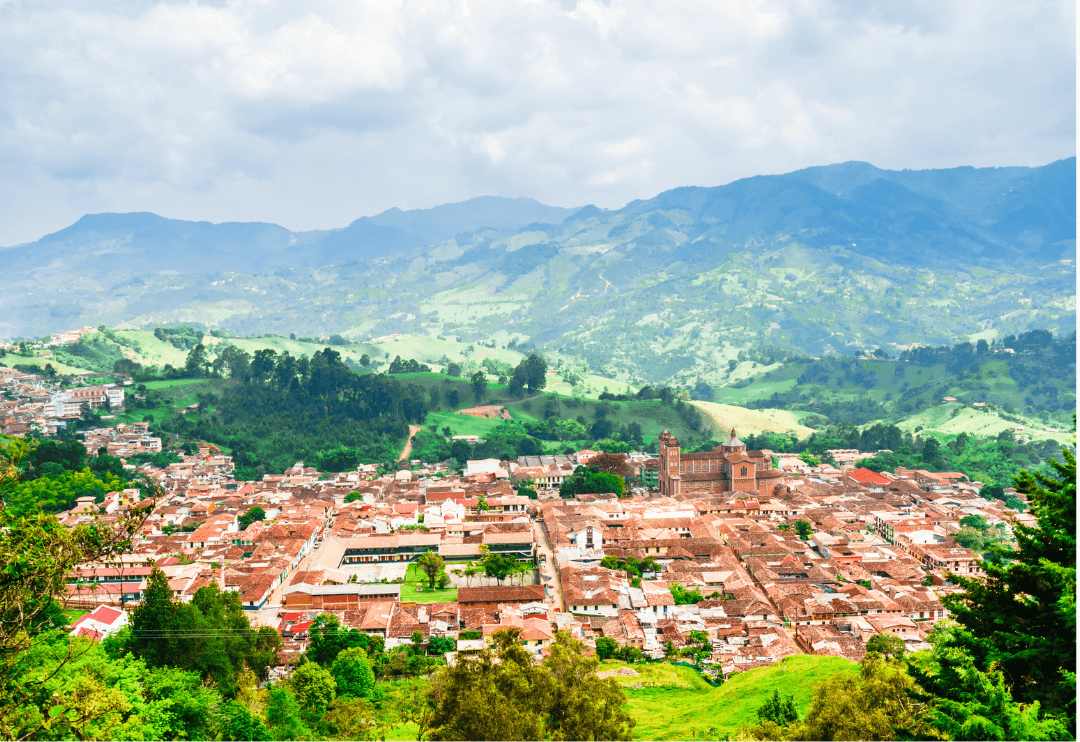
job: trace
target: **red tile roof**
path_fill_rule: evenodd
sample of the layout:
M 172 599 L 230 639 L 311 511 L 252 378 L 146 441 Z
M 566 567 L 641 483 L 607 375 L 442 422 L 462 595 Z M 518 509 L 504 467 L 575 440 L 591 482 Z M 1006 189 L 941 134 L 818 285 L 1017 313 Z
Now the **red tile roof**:
M 863 484 L 869 484 L 886 485 L 892 481 L 881 474 L 872 471 L 864 467 L 852 471 L 849 475 L 854 480 Z

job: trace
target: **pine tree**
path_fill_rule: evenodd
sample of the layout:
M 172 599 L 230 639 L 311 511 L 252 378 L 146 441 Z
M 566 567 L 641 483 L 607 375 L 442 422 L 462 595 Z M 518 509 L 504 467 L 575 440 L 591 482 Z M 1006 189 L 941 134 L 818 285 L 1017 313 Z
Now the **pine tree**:
M 995 662 L 1009 680 L 1014 699 L 1023 703 L 1040 702 L 1043 712 L 1063 716 L 1075 736 L 1076 662 L 1075 624 L 1076 544 L 1076 458 L 1067 448 L 1063 452 L 1064 462 L 1050 461 L 1056 473 L 1050 476 L 1023 471 L 1017 478 L 1017 489 L 1028 496 L 1037 523 L 1033 526 L 1013 525 L 1018 547 L 1015 551 L 996 550 L 1004 560 L 984 563 L 985 577 L 975 578 L 953 577 L 965 590 L 943 601 L 972 638 L 970 651 L 979 669 L 985 673 Z

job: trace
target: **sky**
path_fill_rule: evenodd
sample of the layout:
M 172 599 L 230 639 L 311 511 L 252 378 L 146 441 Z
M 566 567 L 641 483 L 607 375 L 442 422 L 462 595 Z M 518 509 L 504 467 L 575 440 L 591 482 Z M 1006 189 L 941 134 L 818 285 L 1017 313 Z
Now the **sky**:
M 296 231 L 337 227 L 392 207 L 423 208 L 482 195 L 527 196 L 552 205 L 613 208 L 681 185 L 721 185 L 743 177 L 859 159 L 889 169 L 1043 164 L 1076 154 L 1075 3 L 1066 1 L 964 0 L 735 0 L 624 2 L 618 0 L 296 1 L 140 2 L 133 0 L 0 0 L 0 245 L 20 244 L 65 227 L 85 213 L 151 211 L 172 218 L 214 221 L 269 221 Z

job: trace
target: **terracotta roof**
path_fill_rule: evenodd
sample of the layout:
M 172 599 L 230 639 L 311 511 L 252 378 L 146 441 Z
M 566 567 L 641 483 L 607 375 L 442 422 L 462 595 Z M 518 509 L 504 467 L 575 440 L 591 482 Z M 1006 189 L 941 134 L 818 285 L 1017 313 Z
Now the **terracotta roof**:
M 463 605 L 471 603 L 506 603 L 544 601 L 545 595 L 543 586 L 532 585 L 528 586 L 502 586 L 469 588 L 458 588 L 458 602 Z
M 856 481 L 863 484 L 868 484 L 887 485 L 892 483 L 892 480 L 878 473 L 863 467 L 851 471 L 849 476 Z

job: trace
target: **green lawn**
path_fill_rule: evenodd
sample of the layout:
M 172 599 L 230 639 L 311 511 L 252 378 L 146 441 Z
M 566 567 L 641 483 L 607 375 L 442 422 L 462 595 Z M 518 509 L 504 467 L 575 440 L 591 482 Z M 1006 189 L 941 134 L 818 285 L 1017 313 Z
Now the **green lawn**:
M 857 672 L 857 665 L 843 658 L 798 655 L 790 657 L 774 666 L 737 674 L 718 688 L 709 685 L 691 668 L 667 664 L 639 664 L 631 666 L 641 677 L 615 677 L 628 696 L 630 710 L 637 723 L 632 733 L 635 740 L 715 739 L 734 734 L 741 724 L 757 722 L 756 711 L 774 690 L 793 695 L 801 715 L 807 713 L 815 684 L 840 674 Z M 625 665 L 620 662 L 604 662 L 601 670 Z
M 401 602 L 431 603 L 448 602 L 457 602 L 457 588 L 436 589 L 430 592 L 427 587 L 427 577 L 416 564 L 410 564 L 407 570 L 405 581 L 401 586 Z

